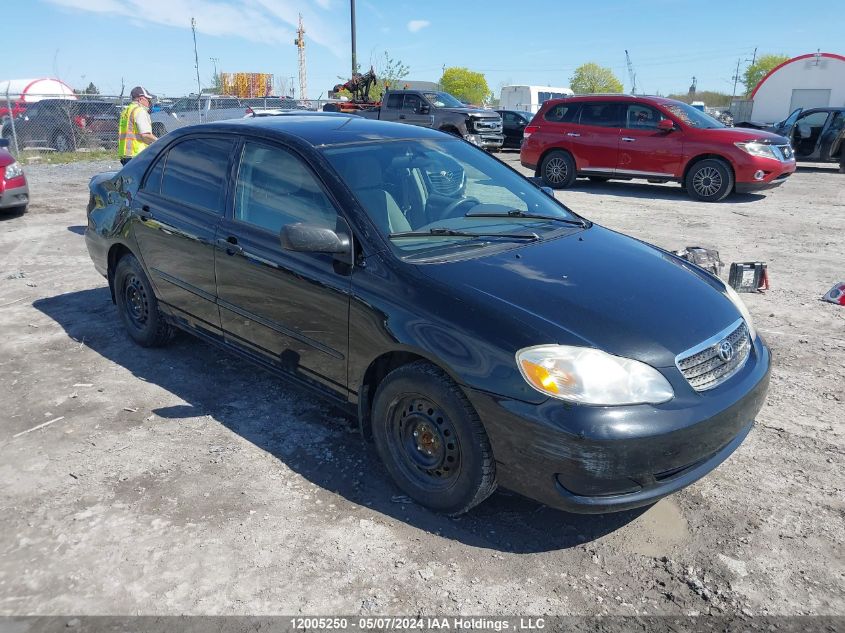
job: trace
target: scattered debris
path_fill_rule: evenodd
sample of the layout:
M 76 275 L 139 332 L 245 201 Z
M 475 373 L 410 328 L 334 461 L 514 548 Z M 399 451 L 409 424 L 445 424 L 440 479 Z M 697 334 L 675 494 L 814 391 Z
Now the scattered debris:
M 6 279 L 9 280 L 25 278 L 26 274 L 22 271 L 18 271 L 20 272 L 13 273 L 7 276 Z
M 767 264 L 762 262 L 740 262 L 731 264 L 729 275 L 729 284 L 738 292 L 758 292 L 769 289 L 769 280 L 767 268 Z
M 124 407 L 123 410 L 129 412 L 133 413 L 138 411 L 138 408 L 136 407 Z
M 88 388 L 93 387 L 93 384 L 89 383 L 76 383 L 72 385 L 75 388 Z
M 845 281 L 835 284 L 822 298 L 825 301 L 839 305 L 845 305 Z
M 412 499 L 405 495 L 395 495 L 391 497 L 391 502 L 395 503 L 408 504 L 413 503 Z
M 675 251 L 676 255 L 706 270 L 718 278 L 724 265 L 717 250 L 698 246 L 688 246 L 681 250 Z
M 73 478 L 74 480 L 78 480 L 80 478 L 77 475 L 71 472 L 70 474 L 69 472 L 69 476 Z
M 13 435 L 13 439 L 45 427 L 49 425 L 64 419 L 64 416 L 60 416 L 48 421 L 26 430 Z
M 5 307 L 19 302 L 23 300 L 23 298 L 19 298 L 12 301 L 2 304 L 0 304 L 0 307 Z

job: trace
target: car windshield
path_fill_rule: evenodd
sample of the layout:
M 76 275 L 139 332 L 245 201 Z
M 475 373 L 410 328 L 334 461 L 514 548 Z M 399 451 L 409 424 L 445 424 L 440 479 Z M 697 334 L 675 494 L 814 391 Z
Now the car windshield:
M 722 128 L 727 127 L 715 118 L 687 104 L 679 102 L 664 104 L 665 108 L 684 123 L 694 128 L 707 129 Z
M 448 93 L 442 92 L 426 92 L 422 94 L 430 103 L 436 107 L 449 107 L 462 108 L 466 106 L 457 99 Z
M 552 237 L 563 231 L 581 230 L 587 223 L 530 182 L 485 152 L 461 140 L 445 138 L 370 142 L 326 148 L 324 153 L 383 235 L 387 237 L 398 255 L 426 258 L 452 254 L 458 249 L 504 246 Z

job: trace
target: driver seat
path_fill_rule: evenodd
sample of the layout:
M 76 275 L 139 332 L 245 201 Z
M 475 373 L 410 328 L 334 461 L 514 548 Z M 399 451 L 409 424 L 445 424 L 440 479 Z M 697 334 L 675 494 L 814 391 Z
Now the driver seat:
M 413 230 L 392 194 L 385 189 L 384 185 L 381 165 L 375 157 L 363 155 L 348 163 L 343 167 L 344 175 L 349 186 L 379 228 L 387 234 Z

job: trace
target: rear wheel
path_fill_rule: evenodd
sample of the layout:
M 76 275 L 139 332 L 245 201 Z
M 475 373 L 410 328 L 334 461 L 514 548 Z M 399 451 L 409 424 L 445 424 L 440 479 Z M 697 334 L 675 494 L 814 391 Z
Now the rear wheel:
M 115 298 L 119 315 L 128 334 L 135 342 L 144 347 L 154 347 L 163 345 L 172 338 L 173 330 L 162 314 L 150 283 L 138 261 L 133 255 L 124 255 L 117 264 L 114 275 L 114 284 Z
M 165 126 L 161 122 L 157 122 L 152 124 L 152 131 L 155 136 L 159 138 L 167 133 Z
M 540 170 L 540 174 L 546 184 L 555 189 L 562 189 L 570 186 L 574 183 L 576 176 L 576 169 L 574 161 L 572 157 L 567 151 L 556 150 L 545 156 L 542 162 Z
M 495 465 L 489 440 L 477 414 L 459 387 L 440 369 L 424 361 L 418 361 L 392 371 L 379 386 L 373 404 L 373 438 L 380 457 L 394 481 L 402 490 L 420 504 L 438 512 L 453 515 L 464 513 L 488 497 L 496 488 Z
M 69 137 L 63 132 L 59 131 L 54 135 L 53 142 L 53 146 L 56 151 L 61 152 L 69 152 L 73 151 L 73 145 Z
M 685 179 L 685 187 L 690 197 L 696 200 L 708 202 L 715 202 L 723 200 L 734 188 L 734 178 L 731 168 L 721 159 L 704 159 L 694 164 L 689 170 Z

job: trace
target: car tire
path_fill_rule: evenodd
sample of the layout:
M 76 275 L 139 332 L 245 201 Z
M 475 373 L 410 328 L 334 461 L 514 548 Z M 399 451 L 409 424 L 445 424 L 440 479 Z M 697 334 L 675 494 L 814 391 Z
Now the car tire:
M 168 133 L 163 123 L 157 122 L 152 124 L 152 132 L 158 139 Z
M 591 182 L 600 183 L 608 182 L 610 179 L 609 177 L 601 176 L 588 176 L 588 178 Z
M 569 187 L 575 182 L 576 176 L 576 168 L 575 163 L 572 157 L 568 152 L 560 150 L 555 150 L 546 155 L 541 162 L 540 174 L 545 184 L 554 189 L 561 189 Z
M 688 195 L 695 200 L 707 202 L 717 202 L 722 200 L 732 192 L 734 187 L 734 178 L 732 170 L 725 161 L 718 159 L 705 159 L 697 162 L 689 169 L 684 182 Z
M 418 361 L 398 368 L 389 373 L 379 386 L 373 402 L 372 431 L 377 452 L 393 480 L 403 492 L 420 504 L 434 511 L 453 516 L 464 513 L 487 498 L 496 488 L 495 463 L 487 434 L 477 414 L 462 391 L 442 370 L 424 361 Z
M 114 275 L 114 292 L 119 316 L 129 336 L 138 344 L 144 347 L 155 347 L 164 345 L 172 338 L 173 330 L 159 309 L 159 305 L 149 281 L 137 259 L 132 255 L 126 255 L 117 262 Z
M 58 152 L 72 152 L 74 148 L 71 139 L 63 132 L 59 131 L 54 134 L 53 141 L 53 148 Z

